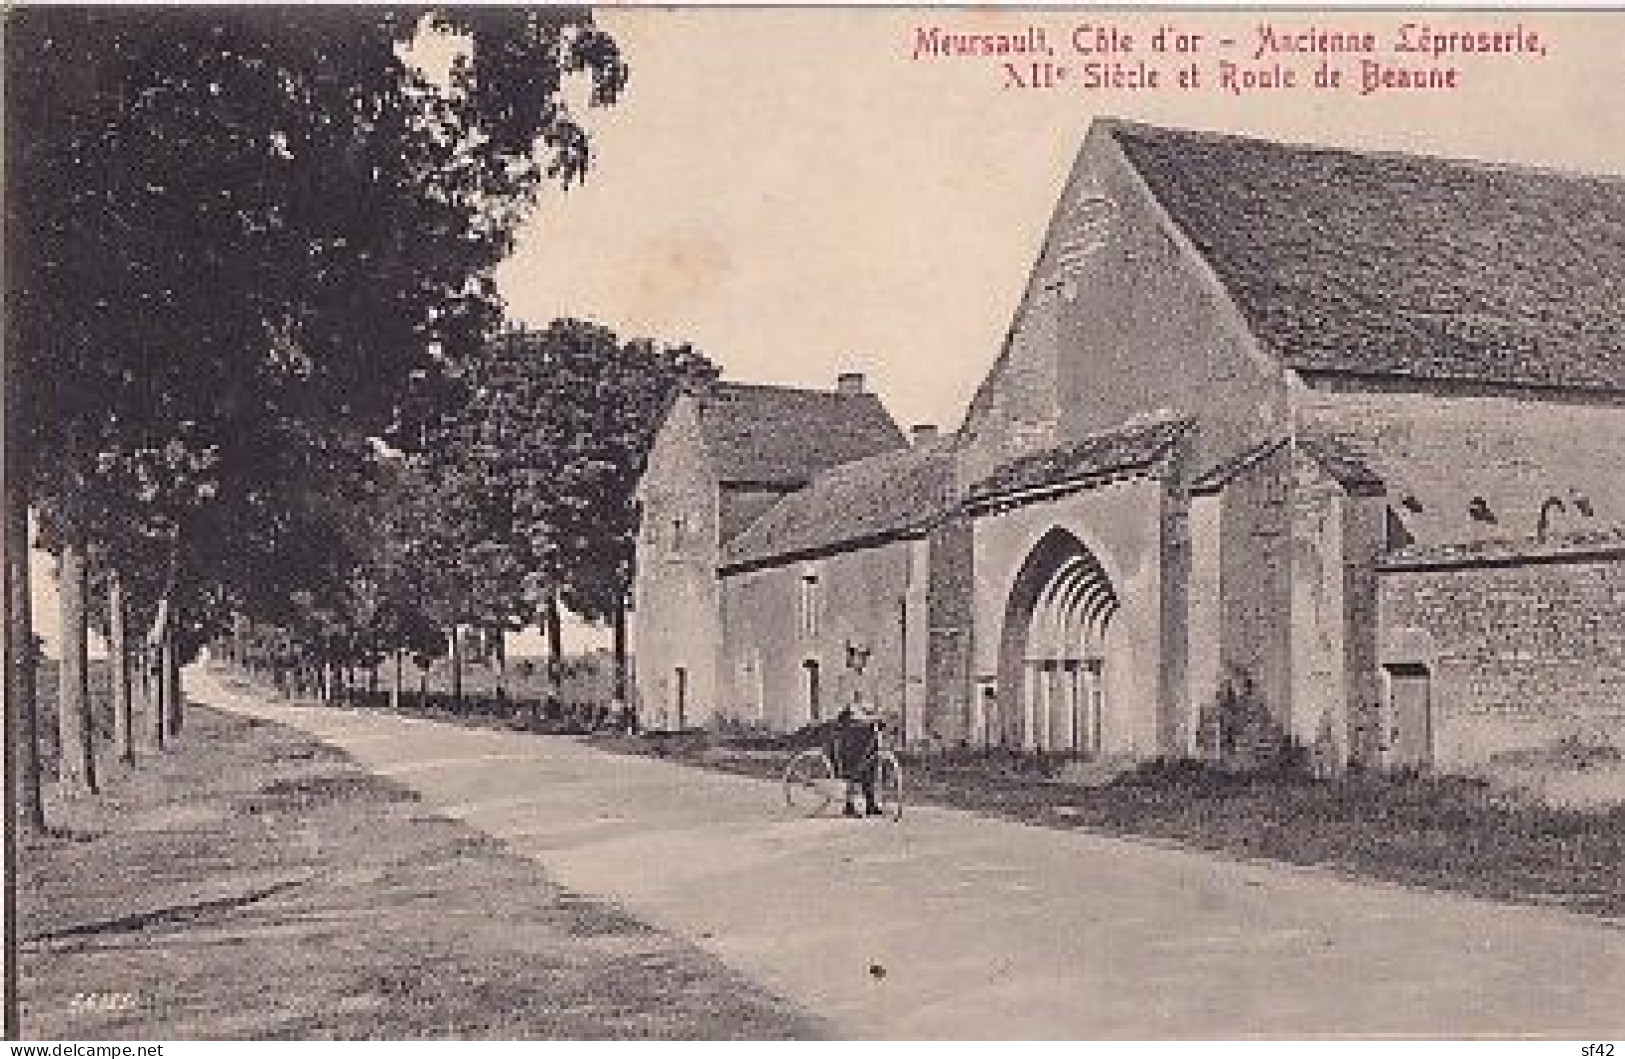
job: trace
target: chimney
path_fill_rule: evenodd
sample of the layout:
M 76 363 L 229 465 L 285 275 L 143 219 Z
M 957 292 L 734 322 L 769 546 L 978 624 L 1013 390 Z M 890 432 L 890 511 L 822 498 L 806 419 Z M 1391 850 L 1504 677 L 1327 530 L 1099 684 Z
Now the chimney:
M 844 395 L 859 395 L 865 393 L 865 375 L 860 372 L 842 372 L 837 377 L 837 392 Z
M 910 429 L 911 444 L 916 448 L 930 445 L 938 440 L 939 434 L 937 424 L 915 424 Z

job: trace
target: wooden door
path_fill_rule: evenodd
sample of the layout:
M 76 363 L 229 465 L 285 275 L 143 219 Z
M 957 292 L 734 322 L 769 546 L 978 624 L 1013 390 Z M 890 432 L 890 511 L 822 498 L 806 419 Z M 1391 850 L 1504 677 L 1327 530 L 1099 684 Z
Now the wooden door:
M 1398 767 L 1426 767 L 1432 763 L 1431 675 L 1426 666 L 1419 664 L 1400 664 L 1388 666 L 1389 690 L 1384 732 L 1387 762 Z

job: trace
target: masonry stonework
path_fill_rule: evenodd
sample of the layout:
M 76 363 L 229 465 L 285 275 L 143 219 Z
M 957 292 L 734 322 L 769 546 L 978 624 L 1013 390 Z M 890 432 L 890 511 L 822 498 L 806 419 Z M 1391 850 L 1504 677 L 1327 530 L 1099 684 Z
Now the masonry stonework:
M 1384 570 L 1380 576 L 1382 662 L 1385 667 L 1413 663 L 1427 667 L 1432 677 L 1434 763 L 1447 768 L 1476 764 L 1504 751 L 1552 744 L 1567 738 L 1625 746 L 1625 549 L 1606 553 L 1476 564 Z

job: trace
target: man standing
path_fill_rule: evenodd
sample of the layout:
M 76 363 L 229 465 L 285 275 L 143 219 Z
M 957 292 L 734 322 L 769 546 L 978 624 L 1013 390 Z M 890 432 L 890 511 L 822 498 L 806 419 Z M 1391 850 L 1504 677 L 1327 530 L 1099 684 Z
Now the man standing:
M 860 692 L 854 699 L 853 705 L 840 711 L 830 731 L 830 743 L 828 750 L 838 776 L 846 781 L 844 816 L 855 818 L 861 816 L 854 803 L 855 794 L 861 789 L 865 802 L 864 815 L 877 816 L 883 812 L 876 795 L 880 728 L 882 723 L 872 704 L 866 701 Z

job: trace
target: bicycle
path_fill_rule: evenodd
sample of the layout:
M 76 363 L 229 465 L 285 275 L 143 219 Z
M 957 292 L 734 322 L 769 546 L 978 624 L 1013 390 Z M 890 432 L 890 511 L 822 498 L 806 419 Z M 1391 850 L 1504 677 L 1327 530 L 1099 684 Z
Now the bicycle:
M 786 805 L 805 816 L 815 817 L 821 814 L 837 799 L 845 799 L 847 781 L 839 776 L 827 748 L 809 746 L 792 756 L 782 773 Z M 895 822 L 900 821 L 903 810 L 903 770 L 899 759 L 894 751 L 880 746 L 865 762 L 866 766 L 872 762 L 876 770 L 875 792 L 885 815 Z

